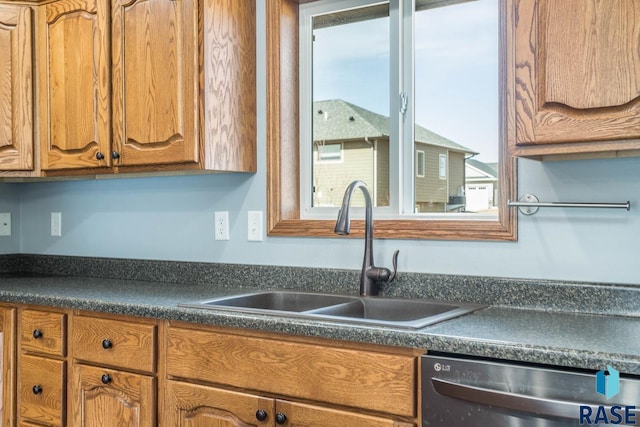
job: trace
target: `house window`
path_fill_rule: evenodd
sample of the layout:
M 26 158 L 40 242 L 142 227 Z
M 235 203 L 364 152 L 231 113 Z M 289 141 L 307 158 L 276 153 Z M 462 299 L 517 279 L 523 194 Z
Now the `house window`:
M 332 142 L 332 138 L 314 138 L 314 122 L 319 119 L 332 121 L 331 112 L 314 108 L 314 102 L 341 100 L 353 105 L 359 114 L 341 115 L 342 127 L 351 124 L 352 131 L 372 119 L 381 128 L 388 119 L 388 132 L 354 136 L 343 143 L 343 162 L 349 166 L 351 142 L 369 150 L 369 185 L 381 202 L 376 213 L 376 238 L 396 238 L 482 240 L 515 240 L 517 214 L 506 206 L 506 200 L 517 198 L 515 160 L 507 155 L 507 138 L 514 133 L 514 123 L 505 115 L 516 107 L 506 88 L 513 71 L 508 55 L 508 29 L 514 25 L 506 0 L 394 0 L 390 3 L 353 0 L 314 1 L 278 0 L 266 2 L 267 157 L 268 234 L 272 236 L 332 236 L 338 202 L 344 191 L 341 185 L 324 187 L 341 196 L 328 198 L 328 191 L 321 191 L 323 203 L 313 205 L 316 179 L 321 181 L 322 176 L 314 176 L 314 141 Z M 495 167 L 499 180 L 494 187 L 501 203 L 487 212 L 445 213 L 448 204 L 464 188 L 470 159 Z M 389 53 L 381 52 L 380 31 L 369 30 L 338 39 L 332 49 L 323 50 L 343 57 L 336 69 L 317 71 L 314 55 L 339 26 L 388 20 Z M 425 179 L 416 180 L 416 148 L 425 152 Z M 439 153 L 447 152 L 446 179 L 440 180 Z M 361 85 L 364 80 L 387 75 L 389 84 Z M 383 93 L 388 93 L 387 105 L 368 103 L 367 98 L 378 100 Z M 346 40 L 370 45 L 366 48 L 346 49 Z M 352 230 L 355 234 L 363 232 L 361 222 L 355 220 Z M 353 171 L 355 167 L 346 167 L 333 175 L 340 176 Z M 321 85 L 311 78 L 320 76 L 328 83 Z M 430 39 L 423 39 L 422 31 L 431 31 Z M 473 91 L 484 88 L 484 94 Z M 423 22 L 425 15 L 432 22 Z
M 416 176 L 422 178 L 426 177 L 425 176 L 425 152 L 421 150 L 417 150 L 416 153 Z
M 447 177 L 447 155 L 445 154 L 440 154 L 439 157 L 439 179 L 443 180 L 448 178 Z
M 317 144 L 317 157 L 318 161 L 330 161 L 334 162 L 342 160 L 342 144 L 337 144 Z
M 301 114 L 300 135 L 301 183 L 300 188 L 304 217 L 327 216 L 327 210 L 318 211 L 314 191 L 340 193 L 355 179 L 365 181 L 372 192 L 375 206 L 384 208 L 384 214 L 398 217 L 428 213 L 460 214 L 459 210 L 448 210 L 449 201 L 465 184 L 465 162 L 469 158 L 483 155 L 497 162 L 498 132 L 498 0 L 477 0 L 473 2 L 422 0 L 401 0 L 392 2 L 375 0 L 321 0 L 300 6 L 300 96 Z M 336 141 L 341 141 L 350 154 L 341 164 L 329 169 L 319 163 L 338 159 Z M 330 203 L 323 199 L 322 208 L 333 207 L 336 213 L 342 199 L 336 195 Z M 318 163 L 311 160 L 315 141 L 323 141 L 327 149 L 318 147 Z M 429 158 L 434 172 L 427 174 Z M 497 218 L 497 210 L 485 214 Z

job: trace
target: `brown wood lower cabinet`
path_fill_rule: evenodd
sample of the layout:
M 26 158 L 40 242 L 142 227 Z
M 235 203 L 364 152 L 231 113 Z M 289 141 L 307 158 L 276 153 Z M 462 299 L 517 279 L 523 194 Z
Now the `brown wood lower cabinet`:
M 17 305 L 0 309 L 4 404 L 2 415 L 2 426 L 101 427 L 328 427 L 415 427 L 420 424 L 418 361 L 422 352 L 418 350 L 287 335 L 146 318 L 52 308 Z
M 73 368 L 73 375 L 71 400 L 72 412 L 71 425 L 87 427 L 109 427 L 116 426 L 139 427 L 152 427 L 156 425 L 156 381 L 153 377 L 115 370 L 76 364 Z
M 326 340 L 296 338 L 264 333 L 234 332 L 228 329 L 200 327 L 183 324 L 179 327 L 168 326 L 165 333 L 167 382 L 165 415 L 167 427 L 211 427 L 260 426 L 321 427 L 330 426 L 353 427 L 410 427 L 419 424 L 418 405 L 417 351 L 406 349 L 343 343 Z
M 63 426 L 65 421 L 65 368 L 65 362 L 36 356 L 23 355 L 20 360 L 18 387 L 21 401 L 19 414 L 22 419 L 28 420 L 48 425 Z
M 270 398 L 212 387 L 172 381 L 168 381 L 166 392 L 166 427 L 261 427 L 272 426 L 319 427 L 336 426 L 345 427 L 410 427 L 416 424 L 396 420 L 337 409 Z

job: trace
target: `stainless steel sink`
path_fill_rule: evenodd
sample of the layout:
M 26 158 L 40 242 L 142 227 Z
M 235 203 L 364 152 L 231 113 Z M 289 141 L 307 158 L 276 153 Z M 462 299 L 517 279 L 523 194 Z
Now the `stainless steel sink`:
M 485 306 L 470 304 L 447 303 L 425 300 L 396 299 L 375 297 L 366 297 L 287 291 L 266 291 L 239 295 L 235 295 L 181 304 L 179 306 L 192 308 L 266 314 L 276 314 L 280 316 L 372 325 L 417 329 L 472 312 Z
M 352 301 L 357 301 L 357 297 L 327 294 L 281 291 L 269 291 L 223 297 L 179 305 L 185 307 L 223 309 L 238 311 L 243 311 L 262 312 L 267 311 L 290 312 L 302 312 Z

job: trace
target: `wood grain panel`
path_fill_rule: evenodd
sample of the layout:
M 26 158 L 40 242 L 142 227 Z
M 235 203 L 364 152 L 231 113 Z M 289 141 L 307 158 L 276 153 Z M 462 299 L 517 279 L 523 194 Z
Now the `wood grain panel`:
M 198 28 L 198 15 L 197 2 L 186 0 L 114 0 L 113 5 L 113 85 L 114 149 L 121 154 L 117 164 L 121 166 L 198 162 L 199 132 L 197 118 L 199 95 L 197 32 Z
M 190 384 L 171 381 L 166 382 L 166 427 L 265 427 L 274 425 L 274 400 L 249 394 Z M 256 419 L 256 412 L 261 409 L 267 413 L 267 419 L 260 421 Z
M 120 367 L 138 371 L 151 373 L 155 372 L 156 362 L 157 328 L 156 324 L 141 324 L 116 320 L 111 320 L 91 317 L 75 316 L 73 323 L 71 341 L 72 355 L 74 359 L 110 366 Z M 113 346 L 107 349 L 103 348 L 103 340 L 109 340 Z
M 41 100 L 42 168 L 46 170 L 101 167 L 110 165 L 110 104 L 109 100 L 110 72 L 108 57 L 109 43 L 107 37 L 107 5 L 105 0 L 61 0 L 42 7 L 40 22 L 43 28 L 39 41 L 41 52 L 40 59 L 43 66 L 41 70 Z M 98 152 L 105 154 L 102 160 L 95 158 Z
M 333 425 L 343 427 L 415 427 L 415 423 L 409 423 L 382 417 L 378 417 L 329 408 L 324 408 L 313 405 L 277 400 L 276 403 L 276 413 L 281 413 L 286 416 L 288 425 L 306 427 L 324 427 Z
M 14 426 L 16 419 L 15 409 L 16 399 L 16 336 L 15 332 L 16 320 L 16 309 L 12 308 L 0 308 L 0 325 L 2 328 L 0 335 L 1 353 L 1 365 L 0 370 L 1 374 L 0 385 L 2 387 L 0 423 L 4 426 Z
M 21 355 L 19 361 L 18 385 L 19 401 L 19 418 L 53 426 L 65 426 L 66 410 L 66 362 L 39 357 L 25 355 Z M 41 386 L 41 392 L 37 394 L 33 391 L 33 386 Z
M 204 116 L 207 168 L 221 170 L 255 172 L 257 167 L 256 148 L 256 59 L 255 0 L 206 0 L 204 20 L 204 91 L 205 95 Z
M 33 78 L 33 67 L 32 12 L 30 7 L 13 5 L 0 5 L 0 170 L 23 171 L 33 170 L 34 166 Z
M 73 368 L 72 393 L 71 408 L 72 420 L 71 425 L 82 427 L 109 427 L 118 426 L 141 427 L 156 427 L 156 383 L 155 378 L 147 376 L 76 364 Z M 103 375 L 108 375 L 110 379 L 106 385 L 102 379 Z
M 509 20 L 515 55 L 513 83 L 516 114 L 516 134 L 511 144 L 514 148 L 512 152 L 521 155 L 526 152 L 526 144 L 549 145 L 545 153 L 554 154 L 554 143 L 583 143 L 594 140 L 592 152 L 606 151 L 600 145 L 601 141 L 635 140 L 630 149 L 640 148 L 640 79 L 640 4 L 633 0 L 570 0 L 559 2 L 548 0 L 509 0 L 510 9 Z M 577 146 L 575 150 L 565 145 L 558 152 L 584 152 L 584 147 Z M 619 143 L 614 149 L 625 149 Z
M 20 347 L 21 351 L 37 353 L 62 357 L 66 355 L 66 315 L 62 313 L 56 313 L 29 309 L 25 309 L 20 312 Z M 33 335 L 37 329 L 41 335 L 38 339 Z
M 565 1 L 548 4 L 549 0 L 543 0 L 541 7 L 547 11 L 544 20 L 544 33 L 540 39 L 543 43 L 541 55 L 543 60 L 545 102 L 562 104 L 575 109 L 586 109 L 619 107 L 640 98 L 640 51 L 638 44 L 640 37 L 640 4 L 635 0 L 579 1 Z
M 416 357 L 405 356 L 355 350 L 250 337 L 221 334 L 212 332 L 169 328 L 167 343 L 167 373 L 172 376 L 233 386 L 248 389 L 385 412 L 412 417 L 416 415 Z

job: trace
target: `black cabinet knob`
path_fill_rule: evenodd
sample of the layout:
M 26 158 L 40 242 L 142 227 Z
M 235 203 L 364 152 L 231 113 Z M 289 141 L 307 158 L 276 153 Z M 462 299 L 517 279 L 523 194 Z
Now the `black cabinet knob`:
M 108 374 L 103 374 L 101 378 L 102 383 L 104 384 L 108 384 L 112 381 L 112 377 Z
M 99 160 L 103 160 L 105 157 L 103 153 L 101 152 L 97 152 L 96 155 L 96 159 Z
M 265 410 L 261 409 L 259 409 L 256 413 L 256 419 L 260 421 L 262 421 L 266 420 L 267 416 L 267 412 Z
M 282 413 L 277 413 L 275 417 L 276 423 L 279 424 L 283 424 L 287 421 L 287 417 Z
M 113 345 L 112 341 L 108 339 L 104 339 L 102 342 L 102 347 L 105 349 L 109 349 L 113 347 Z
M 36 329 L 33 332 L 33 337 L 36 339 L 42 338 L 43 334 L 42 330 Z
M 38 395 L 38 394 L 42 393 L 43 390 L 41 386 L 39 385 L 34 385 L 32 389 L 34 395 Z
M 111 153 L 112 159 L 116 160 L 120 158 L 120 156 L 119 152 L 115 151 L 111 151 L 113 152 Z

